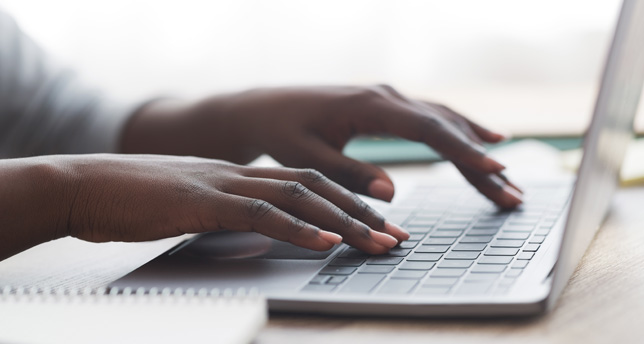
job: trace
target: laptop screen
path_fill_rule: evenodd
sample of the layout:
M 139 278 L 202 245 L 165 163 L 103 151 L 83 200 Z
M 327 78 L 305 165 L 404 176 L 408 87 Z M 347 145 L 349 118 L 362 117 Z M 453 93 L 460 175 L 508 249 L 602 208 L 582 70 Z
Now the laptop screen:
M 628 145 L 633 136 L 633 122 L 637 109 L 644 79 L 644 1 L 625 0 L 623 4 L 605 67 L 592 121 L 585 138 L 584 154 L 572 200 L 558 261 L 555 268 L 551 305 L 564 287 L 593 238 L 604 218 L 610 205 L 612 196 L 618 184 L 619 171 Z

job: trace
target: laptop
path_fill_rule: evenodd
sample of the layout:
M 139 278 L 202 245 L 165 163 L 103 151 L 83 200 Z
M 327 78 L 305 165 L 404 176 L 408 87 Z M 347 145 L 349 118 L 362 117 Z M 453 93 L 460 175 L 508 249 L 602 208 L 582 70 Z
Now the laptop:
M 271 311 L 359 315 L 408 316 L 498 316 L 539 314 L 552 308 L 604 219 L 617 185 L 618 175 L 627 145 L 633 134 L 633 121 L 637 108 L 644 78 L 644 1 L 624 0 L 604 70 L 591 124 L 585 136 L 583 158 L 576 178 L 569 180 L 551 179 L 532 182 L 527 188 L 525 203 L 514 211 L 501 211 L 467 185 L 449 185 L 440 182 L 433 185 L 420 185 L 386 210 L 385 217 L 409 230 L 412 237 L 385 255 L 371 256 L 343 244 L 324 252 L 314 252 L 256 234 L 225 231 L 196 235 L 110 285 L 119 288 L 221 289 L 256 288 L 267 297 Z

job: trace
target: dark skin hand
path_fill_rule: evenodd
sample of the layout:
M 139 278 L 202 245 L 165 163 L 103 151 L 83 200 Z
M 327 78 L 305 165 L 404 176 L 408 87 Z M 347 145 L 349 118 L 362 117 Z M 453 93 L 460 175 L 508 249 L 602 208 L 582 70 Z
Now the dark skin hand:
M 4 183 L 0 185 L 1 227 L 7 229 L 0 232 L 0 260 L 47 240 L 71 235 L 88 241 L 142 241 L 224 229 L 256 232 L 314 250 L 326 250 L 341 241 L 372 254 L 383 254 L 410 235 L 402 229 L 390 223 L 356 196 L 353 192 L 388 201 L 394 196 L 394 187 L 389 177 L 378 167 L 349 159 L 340 153 L 352 136 L 363 134 L 391 134 L 430 145 L 453 163 L 477 189 L 501 207 L 510 208 L 520 204 L 521 192 L 500 173 L 504 167 L 486 155 L 480 142 L 498 142 L 502 136 L 479 126 L 444 106 L 405 98 L 387 85 L 370 87 L 322 87 L 263 89 L 211 97 L 194 103 L 165 100 L 150 103 L 134 115 L 122 134 L 122 152 L 164 155 L 121 155 L 115 154 L 51 156 L 0 161 Z M 264 168 L 242 166 L 262 154 L 269 154 L 288 168 Z
M 384 171 L 373 165 L 356 161 L 340 153 L 349 140 L 357 135 L 387 134 L 425 143 L 453 162 L 461 172 L 480 192 L 503 208 L 512 208 L 521 203 L 521 191 L 504 177 L 501 172 L 505 167 L 487 156 L 481 142 L 495 143 L 505 139 L 502 135 L 481 127 L 443 105 L 406 98 L 388 85 L 368 87 L 321 87 L 258 89 L 235 94 L 215 96 L 195 103 L 164 101 L 152 104 L 133 119 L 123 139 L 123 151 L 129 153 L 148 153 L 198 156 L 223 159 L 241 164 L 248 163 L 262 154 L 268 154 L 284 165 L 297 168 L 314 168 L 351 191 L 387 201 L 394 197 L 394 185 Z

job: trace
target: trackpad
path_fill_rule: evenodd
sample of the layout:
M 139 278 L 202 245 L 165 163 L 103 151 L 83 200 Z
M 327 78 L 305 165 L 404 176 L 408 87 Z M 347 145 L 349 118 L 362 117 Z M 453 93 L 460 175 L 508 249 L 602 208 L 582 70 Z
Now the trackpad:
M 289 243 L 276 240 L 254 232 L 244 232 L 222 231 L 201 234 L 178 251 L 173 253 L 173 255 L 206 258 L 218 260 L 225 259 L 294 259 L 321 260 L 325 259 L 339 247 L 338 244 L 329 250 L 321 252 L 302 248 Z

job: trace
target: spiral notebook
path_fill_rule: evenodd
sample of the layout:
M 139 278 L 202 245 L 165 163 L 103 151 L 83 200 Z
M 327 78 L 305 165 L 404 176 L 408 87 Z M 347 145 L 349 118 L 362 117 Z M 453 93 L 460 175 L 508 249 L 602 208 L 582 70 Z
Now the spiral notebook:
M 0 290 L 0 343 L 147 343 L 206 343 L 233 344 L 250 343 L 267 319 L 266 300 L 255 292 L 223 290 L 164 289 L 136 290 L 111 288 L 72 290 L 59 289 L 51 290 L 15 288 L 6 287 Z

